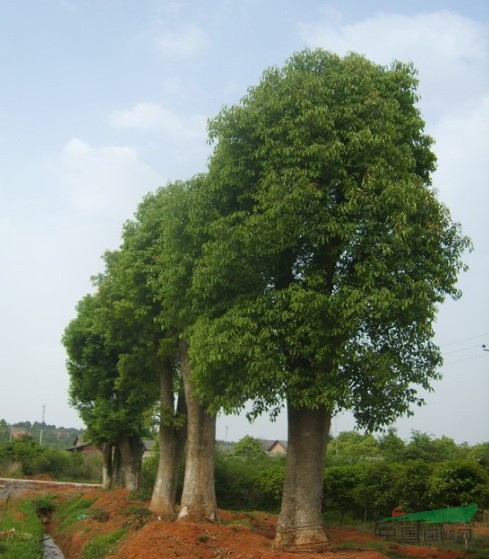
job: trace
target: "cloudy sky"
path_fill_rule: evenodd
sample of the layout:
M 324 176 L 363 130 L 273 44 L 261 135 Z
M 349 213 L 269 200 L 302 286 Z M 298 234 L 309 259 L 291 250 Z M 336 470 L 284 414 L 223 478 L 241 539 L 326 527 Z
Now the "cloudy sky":
M 487 0 L 389 0 L 302 0 L 138 0 L 21 0 L 0 2 L 0 416 L 9 422 L 41 420 L 44 404 L 46 423 L 81 427 L 81 422 L 68 404 L 64 351 L 59 340 L 66 325 L 74 316 L 75 303 L 91 289 L 90 276 L 102 271 L 101 253 L 118 246 L 122 223 L 130 217 L 144 194 L 174 179 L 185 179 L 205 169 L 209 148 L 206 143 L 206 121 L 224 105 L 237 102 L 268 66 L 281 65 L 293 52 L 308 47 L 321 47 L 342 54 L 355 50 L 385 65 L 393 60 L 412 61 L 419 70 L 421 107 L 429 133 L 435 137 L 439 167 L 434 179 L 440 197 L 473 240 L 475 251 L 466 257 L 471 270 L 459 280 L 465 297 L 442 306 L 435 332 L 445 357 L 444 377 L 426 397 L 427 406 L 395 424 L 401 437 L 408 438 L 412 429 L 471 443 L 489 440 L 489 354 L 480 347 L 489 341 L 489 7 Z M 273 439 L 287 437 L 284 418 L 272 424 L 265 418 L 250 427 L 244 418 L 225 417 L 218 420 L 218 438 L 236 440 L 247 434 Z M 334 431 L 354 428 L 348 414 L 336 418 Z

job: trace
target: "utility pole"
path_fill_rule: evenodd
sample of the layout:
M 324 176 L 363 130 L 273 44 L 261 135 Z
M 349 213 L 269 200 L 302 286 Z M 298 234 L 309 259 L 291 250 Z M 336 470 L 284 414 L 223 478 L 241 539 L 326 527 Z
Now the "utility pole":
M 44 424 L 45 420 L 45 413 L 46 405 L 43 404 L 42 409 L 42 418 L 40 434 L 39 444 L 42 445 L 43 430 L 42 425 Z

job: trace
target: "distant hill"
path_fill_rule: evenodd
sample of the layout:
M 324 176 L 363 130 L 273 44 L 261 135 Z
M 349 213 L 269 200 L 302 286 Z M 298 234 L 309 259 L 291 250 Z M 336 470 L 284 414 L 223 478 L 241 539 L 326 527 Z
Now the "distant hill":
M 36 422 L 32 423 L 28 421 L 9 424 L 1 418 L 0 423 L 0 445 L 8 442 L 13 438 L 25 435 L 31 436 L 34 440 L 41 441 L 43 445 L 63 449 L 73 446 L 75 439 L 80 438 L 83 432 L 82 429 L 59 427 L 40 422 Z

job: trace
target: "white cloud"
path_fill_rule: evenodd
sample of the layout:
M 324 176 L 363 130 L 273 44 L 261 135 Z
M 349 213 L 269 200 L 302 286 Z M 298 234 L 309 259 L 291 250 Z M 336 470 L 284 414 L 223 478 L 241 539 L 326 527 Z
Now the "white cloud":
M 436 138 L 435 150 L 438 155 L 438 169 L 434 177 L 434 181 L 444 201 L 452 210 L 454 219 L 462 222 L 468 234 L 478 239 L 477 245 L 486 249 L 489 247 L 489 222 L 486 217 L 489 206 L 489 92 L 469 111 L 451 112 L 429 132 Z
M 116 129 L 131 129 L 143 131 L 157 131 L 173 141 L 185 141 L 197 139 L 205 143 L 206 129 L 206 117 L 198 115 L 185 117 L 182 117 L 174 112 L 158 104 L 150 103 L 138 103 L 131 109 L 123 111 L 117 111 L 113 113 L 110 119 L 111 126 Z
M 93 147 L 77 138 L 73 138 L 65 145 L 61 158 L 54 166 L 60 180 L 61 186 L 68 195 L 70 205 L 83 216 L 106 216 L 119 222 L 131 216 L 143 195 L 161 185 L 162 179 L 154 169 L 140 161 L 137 151 L 129 147 L 111 146 Z
M 329 11 L 321 21 L 299 25 L 299 33 L 309 47 L 320 47 L 343 54 L 349 51 L 357 51 L 379 63 L 387 64 L 396 59 L 414 63 L 419 72 L 423 108 L 437 115 L 440 106 L 448 108 L 471 103 L 488 87 L 489 81 L 487 70 L 489 66 L 488 27 L 457 14 L 446 11 L 420 14 L 411 16 L 388 13 L 378 13 L 362 21 L 342 25 L 338 13 Z
M 167 29 L 160 33 L 155 40 L 162 54 L 171 57 L 188 57 L 196 55 L 206 51 L 210 44 L 210 39 L 203 29 L 194 24 L 189 23 L 181 26 L 173 30 Z

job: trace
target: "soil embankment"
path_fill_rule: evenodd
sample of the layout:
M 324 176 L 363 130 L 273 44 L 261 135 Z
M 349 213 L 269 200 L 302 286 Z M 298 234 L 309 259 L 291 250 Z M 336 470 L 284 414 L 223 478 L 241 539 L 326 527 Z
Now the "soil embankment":
M 109 536 L 119 531 L 124 533 L 115 551 L 106 559 L 157 559 L 175 557 L 182 559 L 298 559 L 385 559 L 390 556 L 431 559 L 461 559 L 466 557 L 464 551 L 444 550 L 414 546 L 403 546 L 377 538 L 371 532 L 350 528 L 327 528 L 326 532 L 334 551 L 318 554 L 307 553 L 299 555 L 273 551 L 272 545 L 275 529 L 276 516 L 261 512 L 235 513 L 220 510 L 220 523 L 165 523 L 147 510 L 147 503 L 133 500 L 125 490 L 107 491 L 97 486 L 82 484 L 65 484 L 48 481 L 22 480 L 0 480 L 0 485 L 8 486 L 11 498 L 32 498 L 42 494 L 56 494 L 59 503 L 80 494 L 92 503 L 89 509 L 67 528 L 62 525 L 62 520 L 53 519 L 46 527 L 63 551 L 65 559 L 80 559 L 84 548 L 96 538 Z

